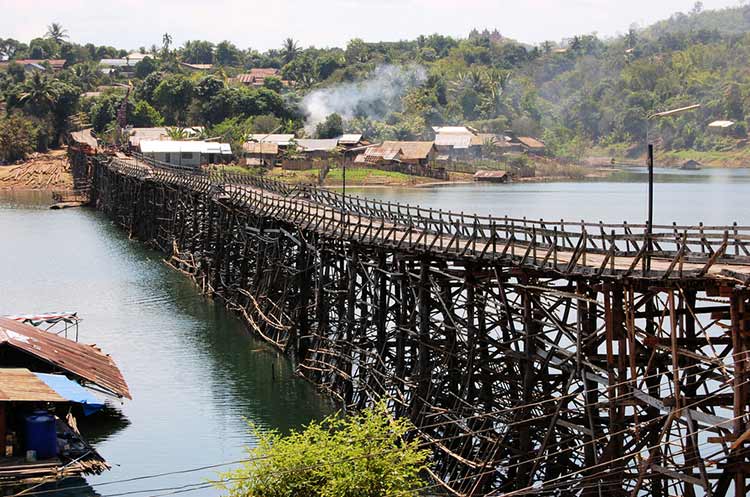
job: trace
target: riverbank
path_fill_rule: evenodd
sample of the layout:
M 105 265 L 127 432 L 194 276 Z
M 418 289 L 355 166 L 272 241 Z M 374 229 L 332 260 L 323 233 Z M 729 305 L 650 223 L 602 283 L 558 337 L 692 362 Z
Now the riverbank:
M 473 183 L 474 179 L 472 173 L 455 172 L 449 171 L 449 176 L 447 180 L 438 180 L 431 178 L 369 168 L 347 168 L 346 173 L 346 185 L 368 188 L 387 187 L 408 187 L 421 188 L 442 185 Z M 616 168 L 598 168 L 564 165 L 550 161 L 546 161 L 542 164 L 536 165 L 537 176 L 515 178 L 513 182 L 542 182 L 596 179 L 606 177 L 618 171 Z M 319 180 L 320 170 L 314 169 L 299 171 L 284 170 L 280 168 L 275 168 L 267 172 L 267 177 L 292 184 L 317 184 Z M 340 187 L 343 182 L 343 169 L 333 169 L 326 175 L 322 187 Z
M 678 150 L 662 150 L 657 147 L 655 149 L 655 162 L 657 166 L 662 167 L 678 168 L 688 161 L 696 161 L 704 167 L 719 168 L 745 168 L 750 167 L 750 146 L 740 144 L 730 150 L 718 151 Z M 619 146 L 604 148 L 594 148 L 587 151 L 587 158 L 581 162 L 588 163 L 599 163 L 608 162 L 612 160 L 616 163 L 623 164 L 633 164 L 646 165 L 646 156 L 643 152 L 645 145 L 628 146 Z
M 52 150 L 46 153 L 34 153 L 25 161 L 15 164 L 0 167 L 0 190 L 30 190 L 47 191 L 73 188 L 73 181 L 65 148 L 58 150 Z

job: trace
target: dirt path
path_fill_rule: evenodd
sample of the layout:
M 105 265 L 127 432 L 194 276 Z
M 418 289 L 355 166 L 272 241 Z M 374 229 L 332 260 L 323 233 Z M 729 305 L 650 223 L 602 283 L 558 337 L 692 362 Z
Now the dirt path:
M 55 150 L 45 153 L 37 153 L 32 155 L 25 161 L 14 165 L 0 166 L 0 189 L 31 190 L 59 190 L 73 188 L 73 179 L 70 173 L 66 150 Z

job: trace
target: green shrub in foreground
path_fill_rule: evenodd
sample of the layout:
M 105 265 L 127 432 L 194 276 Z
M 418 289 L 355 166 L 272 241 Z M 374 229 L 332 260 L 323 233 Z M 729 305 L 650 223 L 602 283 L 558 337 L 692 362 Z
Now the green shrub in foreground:
M 320 422 L 312 422 L 302 431 L 283 436 L 274 431 L 262 432 L 250 425 L 258 441 L 257 447 L 248 450 L 250 461 L 238 469 L 221 474 L 220 479 L 227 482 L 219 486 L 231 497 L 368 497 L 414 495 L 411 491 L 425 485 L 418 475 L 425 466 L 427 451 L 418 449 L 418 441 L 404 441 L 404 437 L 411 427 L 409 420 L 392 418 L 383 404 L 358 414 L 346 417 L 334 415 Z

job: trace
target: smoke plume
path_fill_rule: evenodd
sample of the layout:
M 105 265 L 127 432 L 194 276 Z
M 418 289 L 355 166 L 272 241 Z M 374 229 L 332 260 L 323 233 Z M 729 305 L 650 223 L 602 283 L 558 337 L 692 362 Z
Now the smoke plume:
M 345 120 L 363 116 L 375 120 L 382 120 L 391 112 L 401 110 L 401 98 L 407 90 L 424 82 L 427 78 L 427 73 L 422 66 L 414 64 L 406 66 L 382 65 L 377 67 L 366 79 L 358 82 L 345 83 L 313 91 L 304 97 L 301 104 L 307 115 L 307 130 L 311 131 L 330 114 L 337 113 Z

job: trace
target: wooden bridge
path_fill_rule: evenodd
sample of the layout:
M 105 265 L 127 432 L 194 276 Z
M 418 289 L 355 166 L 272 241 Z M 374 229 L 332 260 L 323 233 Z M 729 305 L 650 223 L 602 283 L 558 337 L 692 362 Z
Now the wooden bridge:
M 203 290 L 240 314 L 254 332 L 290 355 L 300 373 L 351 408 L 360 408 L 384 398 L 395 414 L 409 417 L 417 428 L 415 433 L 432 452 L 433 491 L 457 495 L 592 495 L 714 496 L 745 495 L 749 467 L 750 421 L 748 357 L 750 350 L 750 251 L 750 226 L 654 226 L 650 237 L 644 225 L 594 223 L 481 217 L 350 197 L 314 187 L 294 187 L 252 176 L 191 174 L 129 159 L 74 159 L 92 179 L 92 202 L 135 237 L 163 251 L 174 267 L 190 275 Z

